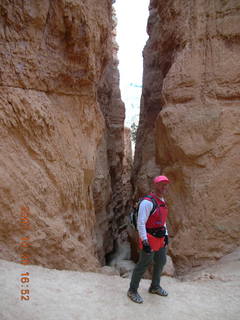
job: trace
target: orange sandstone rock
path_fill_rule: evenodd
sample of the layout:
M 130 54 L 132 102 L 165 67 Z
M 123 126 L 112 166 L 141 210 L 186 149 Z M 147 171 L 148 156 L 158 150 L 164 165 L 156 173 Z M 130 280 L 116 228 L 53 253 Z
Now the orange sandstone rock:
M 160 1 L 151 1 L 148 28 L 150 38 L 144 50 L 144 81 L 141 110 L 141 115 L 136 152 L 135 171 L 138 175 L 136 193 L 145 192 L 149 187 L 149 182 L 154 174 L 162 172 L 170 177 L 171 183 L 168 199 L 170 206 L 169 226 L 172 238 L 170 252 L 180 272 L 191 267 L 200 265 L 208 261 L 213 261 L 234 250 L 240 243 L 240 207 L 239 196 L 240 174 L 239 166 L 240 152 L 240 110 L 239 106 L 240 96 L 240 67 L 239 60 L 240 18 L 239 3 L 235 1 L 215 1 L 210 3 L 206 1 Z
M 21 253 L 19 243 L 21 236 L 28 236 L 31 246 L 26 250 L 32 264 L 38 264 L 50 268 L 95 270 L 99 263 L 96 253 L 96 234 L 101 226 L 96 226 L 95 206 L 92 186 L 94 181 L 98 146 L 105 137 L 106 123 L 99 103 L 98 94 L 99 86 L 108 64 L 112 64 L 112 12 L 110 0 L 67 1 L 63 0 L 52 1 L 46 0 L 39 0 L 27 2 L 6 0 L 0 3 L 0 137 L 1 144 L 0 163 L 0 216 L 1 258 L 19 263 Z M 28 206 L 31 213 L 29 218 L 31 229 L 23 231 L 20 224 L 20 206 Z M 119 142 L 123 134 L 123 123 L 118 122 Z M 106 161 L 106 172 L 110 169 Z M 121 111 L 120 119 L 124 118 Z

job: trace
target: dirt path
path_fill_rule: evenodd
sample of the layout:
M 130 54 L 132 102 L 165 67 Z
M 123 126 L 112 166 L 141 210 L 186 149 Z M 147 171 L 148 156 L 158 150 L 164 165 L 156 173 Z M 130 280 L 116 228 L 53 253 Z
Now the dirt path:
M 208 320 L 240 320 L 240 260 L 237 256 L 218 265 L 190 275 L 186 281 L 180 281 L 173 278 L 163 277 L 162 286 L 168 290 L 170 295 L 166 298 L 148 294 L 147 290 L 149 286 L 149 280 L 142 280 L 140 292 L 145 302 L 141 305 L 132 303 L 126 295 L 130 279 L 124 279 L 117 276 L 110 276 L 102 274 L 52 270 L 36 266 L 24 266 L 10 262 L 0 260 L 0 283 L 1 287 L 0 300 L 0 320 L 7 320 L 96 320 L 134 320 L 138 319 L 145 320 Z M 27 271 L 29 272 L 30 301 L 20 301 L 20 274 Z

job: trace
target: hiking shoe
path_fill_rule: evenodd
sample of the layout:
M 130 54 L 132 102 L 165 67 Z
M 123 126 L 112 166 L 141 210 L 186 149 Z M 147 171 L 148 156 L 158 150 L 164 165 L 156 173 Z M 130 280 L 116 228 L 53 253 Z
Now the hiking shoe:
M 149 293 L 156 294 L 162 296 L 168 296 L 168 292 L 161 287 L 155 288 L 151 288 L 150 286 L 149 291 Z
M 139 292 L 134 292 L 130 290 L 128 290 L 127 295 L 133 302 L 141 304 L 142 302 L 143 304 L 143 298 L 137 293 Z

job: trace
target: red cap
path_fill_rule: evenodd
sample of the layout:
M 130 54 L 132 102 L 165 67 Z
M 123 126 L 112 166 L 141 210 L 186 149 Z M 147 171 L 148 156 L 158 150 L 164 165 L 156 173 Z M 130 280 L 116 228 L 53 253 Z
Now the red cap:
M 166 183 L 170 183 L 169 179 L 165 176 L 157 176 L 153 179 L 153 183 L 155 184 L 161 182 Z

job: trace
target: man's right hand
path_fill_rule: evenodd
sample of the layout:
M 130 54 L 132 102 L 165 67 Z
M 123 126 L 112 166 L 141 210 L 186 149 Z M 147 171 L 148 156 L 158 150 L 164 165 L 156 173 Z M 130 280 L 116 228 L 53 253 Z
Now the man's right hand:
M 151 253 L 152 251 L 152 250 L 149 244 L 148 240 L 144 240 L 142 241 L 143 247 L 143 251 L 145 251 L 147 253 Z

